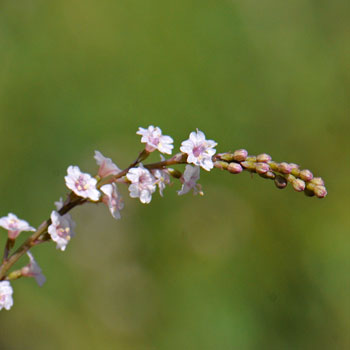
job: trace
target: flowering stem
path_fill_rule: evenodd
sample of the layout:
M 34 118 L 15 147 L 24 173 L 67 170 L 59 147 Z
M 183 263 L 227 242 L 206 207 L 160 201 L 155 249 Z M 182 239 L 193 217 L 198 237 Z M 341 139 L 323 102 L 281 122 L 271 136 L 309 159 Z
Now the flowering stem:
M 46 234 L 48 228 L 51 223 L 51 219 L 47 219 L 49 220 L 44 221 L 34 233 L 7 259 L 7 255 L 4 259 L 3 263 L 0 268 L 0 280 L 4 280 L 7 272 L 20 258 L 23 255 L 34 246 L 38 244 L 38 240 L 40 236 Z M 63 215 L 72 209 L 76 206 L 82 204 L 87 201 L 82 198 L 77 197 L 71 192 L 68 197 L 67 202 L 59 211 L 60 215 Z M 44 240 L 39 243 L 45 242 L 47 240 Z M 6 254 L 6 247 L 5 252 Z
M 0 280 L 5 280 L 7 272 L 20 258 L 23 255 L 34 246 L 48 240 L 44 240 L 38 241 L 39 237 L 46 234 L 51 222 L 51 218 L 42 223 L 36 231 L 8 258 L 9 250 L 9 243 L 6 244 L 3 262 L 0 268 Z M 143 160 L 146 159 L 149 153 L 143 149 L 140 153 L 137 159 L 128 167 L 117 174 L 101 180 L 96 187 L 99 188 L 105 184 L 110 183 L 126 175 L 129 170 Z M 166 166 L 184 163 L 186 162 L 187 155 L 180 153 L 178 153 L 170 159 L 155 163 L 145 165 L 145 168 L 150 169 L 160 169 Z M 60 215 L 64 215 L 77 206 L 86 203 L 86 199 L 77 196 L 71 191 L 63 207 L 58 211 Z
M 295 179 L 300 177 L 301 171 L 297 168 L 293 168 L 288 175 L 283 167 L 283 163 L 276 163 L 269 159 L 259 161 L 258 157 L 245 155 L 242 159 L 242 150 L 237 153 L 223 153 L 213 156 L 214 167 L 229 171 L 232 173 L 238 173 L 244 170 L 251 172 L 256 172 L 263 177 L 273 179 L 280 177 L 284 178 L 291 183 L 295 183 Z M 13 245 L 13 240 L 8 239 L 6 245 L 2 264 L 0 267 L 0 281 L 6 279 L 6 275 L 8 271 L 20 258 L 24 254 L 34 246 L 50 240 L 50 236 L 47 236 L 48 228 L 51 224 L 51 218 L 42 223 L 36 231 L 9 257 L 9 252 Z M 136 160 L 125 169 L 116 174 L 104 178 L 99 181 L 96 187 L 99 189 L 105 184 L 112 183 L 126 175 L 130 169 L 136 166 L 148 157 L 149 153 L 147 150 L 141 151 Z M 162 169 L 168 166 L 187 163 L 187 154 L 183 153 L 178 153 L 169 159 L 144 165 L 147 170 L 155 169 Z M 307 195 L 315 195 L 320 198 L 324 197 L 326 193 L 323 183 L 318 184 L 320 178 L 316 178 L 308 181 L 305 178 L 305 191 Z M 58 211 L 60 215 L 64 215 L 77 206 L 88 202 L 88 200 L 77 196 L 71 191 L 62 208 Z M 265 171 L 264 167 L 260 167 L 263 162 L 269 167 L 269 171 Z M 38 239 L 44 235 L 43 239 Z M 276 182 L 277 187 L 281 188 Z M 15 278 L 15 271 L 13 277 Z M 299 190 L 294 186 L 297 191 Z

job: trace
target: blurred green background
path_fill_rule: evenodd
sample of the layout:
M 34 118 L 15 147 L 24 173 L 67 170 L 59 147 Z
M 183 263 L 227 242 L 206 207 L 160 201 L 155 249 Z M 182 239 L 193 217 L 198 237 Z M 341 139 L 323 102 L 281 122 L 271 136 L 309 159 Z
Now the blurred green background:
M 31 278 L 14 281 L 14 305 L 10 312 L 0 312 L 0 349 L 121 349 L 125 350 L 232 349 L 350 349 L 350 343 L 350 257 L 349 177 L 350 1 L 295 0 L 286 2 L 271 0 L 132 1 L 83 0 L 3 0 L 0 4 L 0 194 L 0 217 L 12 211 L 36 227 L 50 215 L 54 201 L 68 193 L 63 180 L 69 165 L 79 165 L 84 172 L 97 172 L 93 154 L 97 148 L 124 169 L 141 149 L 140 137 L 134 134 L 139 126 L 157 125 L 174 138 L 176 148 L 197 127 L 219 143 L 218 152 L 246 148 L 251 154 L 270 153 L 275 160 L 299 163 L 325 179 L 329 194 L 325 200 L 305 197 L 289 188 L 279 192 L 270 181 L 244 174 L 234 176 L 218 171 L 202 172 L 201 182 L 206 196 L 177 196 L 178 184 L 166 189 L 164 199 L 155 194 L 150 206 L 129 198 L 127 188 L 121 188 L 126 202 L 121 221 L 114 221 L 104 206 L 84 206 L 71 212 L 77 224 L 77 234 L 63 254 L 51 243 L 33 250 L 48 280 L 41 290 Z M 5 242 L 6 234 L 3 230 L 0 239 L 1 247 Z

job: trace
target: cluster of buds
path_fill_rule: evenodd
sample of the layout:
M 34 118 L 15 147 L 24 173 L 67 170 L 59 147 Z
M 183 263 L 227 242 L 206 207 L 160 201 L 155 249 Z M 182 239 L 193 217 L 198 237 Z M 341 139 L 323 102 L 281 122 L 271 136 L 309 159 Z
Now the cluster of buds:
M 70 191 L 66 199 L 55 202 L 55 209 L 51 213 L 50 218 L 45 221 L 36 229 L 13 214 L 0 218 L 0 226 L 8 231 L 8 236 L 0 269 L 0 310 L 4 308 L 9 311 L 13 304 L 12 294 L 13 290 L 9 281 L 24 277 L 33 277 L 41 287 L 45 281 L 42 271 L 29 250 L 34 247 L 46 242 L 54 242 L 57 249 L 64 251 L 71 239 L 75 234 L 75 223 L 68 212 L 75 207 L 87 203 L 104 203 L 114 219 L 121 219 L 120 211 L 124 208 L 124 201 L 119 191 L 118 186 L 127 184 L 130 197 L 139 199 L 142 204 L 149 204 L 158 187 L 159 193 L 163 197 L 163 191 L 171 182 L 171 178 L 180 181 L 181 188 L 177 191 L 178 195 L 183 195 L 191 191 L 195 194 L 203 195 L 202 187 L 197 182 L 200 177 L 200 169 L 210 171 L 214 168 L 224 169 L 236 175 L 244 170 L 257 173 L 264 178 L 273 179 L 278 188 L 285 188 L 289 181 L 296 191 L 303 191 L 310 196 L 315 195 L 320 198 L 326 197 L 327 191 L 321 178 L 314 178 L 310 170 L 301 170 L 296 164 L 280 163 L 273 162 L 269 155 L 249 156 L 247 150 L 239 150 L 232 153 L 222 153 L 215 155 L 217 143 L 212 140 L 207 140 L 204 133 L 198 130 L 191 132 L 188 139 L 181 143 L 180 152 L 166 160 L 162 154 L 171 155 L 173 148 L 173 139 L 169 136 L 163 135 L 159 127 L 150 126 L 146 129 L 141 127 L 137 132 L 145 146 L 136 159 L 126 168 L 122 170 L 109 158 L 103 156 L 101 152 L 95 151 L 94 157 L 98 166 L 98 170 L 95 176 L 82 172 L 78 166 L 69 165 L 65 179 L 65 184 Z M 19 233 L 29 231 L 35 232 L 16 250 L 12 251 Z M 29 263 L 20 269 L 9 272 L 11 268 L 25 253 L 29 256 Z M 144 164 L 150 154 L 157 150 L 162 153 L 160 162 Z M 184 172 L 171 168 L 171 165 L 186 164 Z
M 301 169 L 299 165 L 293 163 L 281 162 L 280 163 L 273 161 L 271 156 L 265 153 L 254 156 L 248 155 L 248 151 L 244 149 L 240 149 L 233 152 L 223 153 L 217 154 L 214 158 L 214 167 L 221 169 L 226 170 L 233 174 L 239 174 L 245 170 L 251 173 L 256 173 L 263 178 L 274 180 L 276 187 L 283 190 L 290 183 L 295 191 L 302 192 L 308 196 L 315 196 L 319 198 L 323 198 L 328 194 L 322 178 L 318 177 L 314 177 L 312 172 L 307 169 Z

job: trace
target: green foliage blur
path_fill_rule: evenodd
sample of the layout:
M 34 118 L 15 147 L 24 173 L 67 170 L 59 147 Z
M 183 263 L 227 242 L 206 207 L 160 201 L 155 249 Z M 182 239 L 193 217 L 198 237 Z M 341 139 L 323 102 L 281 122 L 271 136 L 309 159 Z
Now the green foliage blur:
M 129 198 L 127 188 L 121 188 L 126 202 L 121 221 L 115 221 L 104 206 L 90 205 L 75 209 L 72 214 L 77 224 L 77 234 L 62 254 L 52 242 L 32 250 L 47 278 L 47 283 L 40 289 L 32 278 L 13 281 L 14 305 L 11 311 L 0 311 L 0 350 L 107 349 L 140 350 L 284 349 L 350 349 L 350 297 L 349 135 L 350 123 L 350 1 L 298 0 L 289 1 L 225 0 L 178 1 L 90 0 L 3 0 L 0 4 L 0 217 L 12 212 L 36 227 L 49 216 L 54 202 L 67 193 L 63 180 L 69 165 L 79 165 L 84 172 L 96 173 L 93 150 L 99 150 L 123 168 L 135 159 L 142 146 L 136 132 L 139 126 L 157 125 L 175 140 L 175 149 L 197 127 L 219 143 L 218 152 L 246 148 L 252 154 L 267 152 L 277 161 L 295 162 L 325 179 L 329 195 L 323 200 L 308 198 L 290 188 L 278 191 L 271 182 L 249 174 L 232 175 L 216 170 L 201 176 L 205 196 L 177 196 L 178 183 L 166 189 L 164 199 L 155 194 L 150 206 Z M 6 232 L 1 230 L 0 249 L 5 245 Z M 22 233 L 21 242 L 29 233 Z M 27 263 L 25 256 L 19 266 Z

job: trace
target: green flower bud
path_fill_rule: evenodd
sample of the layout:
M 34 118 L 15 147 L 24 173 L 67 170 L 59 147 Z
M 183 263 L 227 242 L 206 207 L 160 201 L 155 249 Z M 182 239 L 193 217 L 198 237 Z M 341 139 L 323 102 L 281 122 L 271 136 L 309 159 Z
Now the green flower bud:
M 278 163 L 274 162 L 275 161 L 270 161 L 269 163 L 268 161 L 269 167 L 270 165 L 271 170 L 276 171 L 278 171 Z
M 228 163 L 224 161 L 215 161 L 214 163 L 214 167 L 217 168 L 218 168 L 222 170 L 226 170 L 228 167 Z
M 243 161 L 245 162 L 241 162 L 241 165 L 246 169 L 251 171 L 255 170 L 255 167 L 256 163 L 248 161 Z
M 317 186 L 324 186 L 324 182 L 322 178 L 320 177 L 315 177 L 309 182 Z
M 216 155 L 217 158 L 224 161 L 229 162 L 233 161 L 234 160 L 234 156 L 233 153 L 228 152 L 226 153 L 221 153 Z

